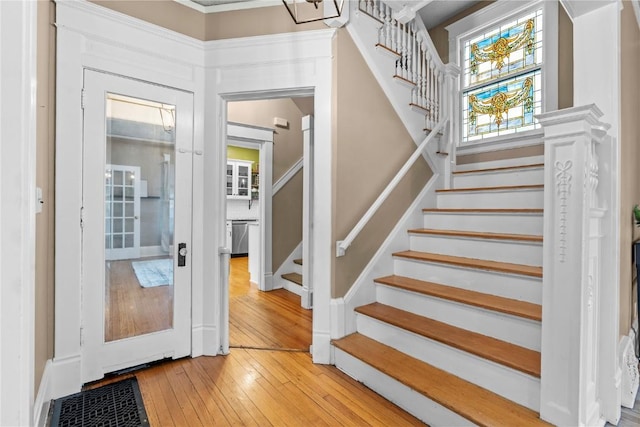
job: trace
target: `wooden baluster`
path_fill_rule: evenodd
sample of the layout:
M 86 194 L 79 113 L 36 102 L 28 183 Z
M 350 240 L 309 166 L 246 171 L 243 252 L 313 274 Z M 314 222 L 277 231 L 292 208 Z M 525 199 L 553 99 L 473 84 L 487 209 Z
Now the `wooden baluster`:
M 411 80 L 415 83 L 417 83 L 418 65 L 419 55 L 418 50 L 417 35 L 415 22 L 412 22 L 412 53 L 413 51 L 412 60 L 412 75 Z
M 376 19 L 380 19 L 380 0 L 373 0 L 373 15 Z

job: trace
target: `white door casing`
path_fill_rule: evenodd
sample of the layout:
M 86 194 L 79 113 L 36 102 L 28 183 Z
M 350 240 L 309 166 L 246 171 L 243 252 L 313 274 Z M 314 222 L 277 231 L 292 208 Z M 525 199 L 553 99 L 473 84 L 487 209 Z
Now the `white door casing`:
M 117 204 L 115 195 L 122 194 L 120 205 L 133 204 L 124 197 L 126 190 L 134 190 L 140 179 L 140 167 L 123 167 L 119 169 L 107 164 L 105 151 L 107 138 L 107 98 L 111 93 L 175 106 L 175 145 L 169 145 L 165 151 L 175 150 L 175 201 L 174 242 L 185 242 L 187 250 L 191 249 L 191 236 L 193 109 L 192 94 L 110 74 L 85 70 L 84 116 L 82 250 L 82 298 L 83 302 L 82 321 L 82 383 L 102 378 L 105 373 L 168 357 L 178 358 L 190 354 L 191 346 L 191 261 L 187 253 L 185 267 L 177 264 L 177 248 L 174 244 L 169 255 L 173 263 L 173 319 L 168 329 L 111 341 L 107 341 L 105 319 L 108 298 L 105 291 L 105 258 L 111 252 L 105 249 L 105 219 L 111 220 L 115 207 L 105 210 L 105 199 L 108 206 Z M 115 192 L 106 192 L 105 182 L 115 182 L 115 174 L 124 172 L 119 186 L 110 186 Z M 138 206 L 132 213 L 137 215 L 133 222 L 139 227 L 139 198 L 131 193 Z M 135 254 L 124 245 L 122 256 L 129 258 Z M 108 233 L 109 241 L 115 241 L 116 234 Z M 112 226 L 107 231 L 118 231 Z M 126 232 L 123 224 L 121 231 Z

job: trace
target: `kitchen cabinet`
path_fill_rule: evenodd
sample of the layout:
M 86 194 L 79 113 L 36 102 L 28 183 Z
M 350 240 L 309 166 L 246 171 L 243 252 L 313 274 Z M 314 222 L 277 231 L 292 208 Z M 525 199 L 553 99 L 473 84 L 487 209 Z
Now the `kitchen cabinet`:
M 227 160 L 226 185 L 227 198 L 231 199 L 250 200 L 251 198 L 251 183 L 252 173 L 251 175 L 252 162 L 239 160 Z

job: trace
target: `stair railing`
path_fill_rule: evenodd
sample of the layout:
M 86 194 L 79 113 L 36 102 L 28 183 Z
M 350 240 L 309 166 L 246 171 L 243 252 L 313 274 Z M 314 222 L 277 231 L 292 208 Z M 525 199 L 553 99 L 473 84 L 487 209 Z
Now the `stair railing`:
M 603 114 L 594 104 L 540 114 L 537 118 L 545 132 L 544 226 L 541 353 L 541 418 L 559 425 L 591 425 L 600 416 L 603 400 L 619 396 L 616 384 L 619 378 L 617 355 L 618 340 L 619 278 L 614 254 L 620 250 L 616 187 L 617 174 L 616 139 L 608 134 L 609 125 L 599 121 Z
M 347 249 L 388 197 L 403 178 L 419 157 L 421 157 L 426 147 L 436 136 L 440 131 L 444 129 L 449 120 L 446 118 L 435 126 L 433 130 L 418 147 L 391 181 L 363 216 L 354 227 L 344 240 L 336 241 L 336 256 L 340 257 L 345 255 Z
M 412 109 L 424 114 L 426 137 L 372 205 L 354 227 L 344 240 L 336 241 L 336 256 L 340 257 L 345 255 L 347 249 L 413 165 L 417 159 L 423 155 L 428 144 L 438 137 L 451 147 L 442 172 L 445 176 L 445 187 L 449 188 L 452 166 L 455 162 L 455 144 L 451 143 L 457 135 L 457 114 L 456 110 L 458 67 L 450 64 L 445 66 L 441 60 L 421 19 L 413 19 L 404 23 L 394 18 L 394 10 L 382 0 L 359 0 L 358 5 L 360 11 L 370 16 L 380 23 L 376 47 L 395 59 L 395 80 L 411 88 L 411 98 L 409 104 Z

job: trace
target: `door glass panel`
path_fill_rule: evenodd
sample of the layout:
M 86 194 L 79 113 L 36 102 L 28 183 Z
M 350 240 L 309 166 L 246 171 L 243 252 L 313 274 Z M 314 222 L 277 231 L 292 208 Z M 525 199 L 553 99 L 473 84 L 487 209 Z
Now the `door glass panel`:
M 173 238 L 174 222 L 175 142 L 175 126 L 176 110 L 174 106 L 115 94 L 106 94 L 106 157 L 104 186 L 105 190 L 105 320 L 105 342 L 113 341 L 156 332 L 173 328 L 174 288 Z M 141 194 L 141 180 L 146 182 L 147 194 Z

